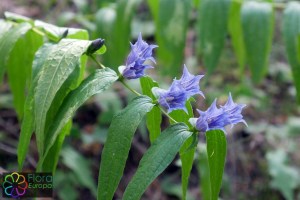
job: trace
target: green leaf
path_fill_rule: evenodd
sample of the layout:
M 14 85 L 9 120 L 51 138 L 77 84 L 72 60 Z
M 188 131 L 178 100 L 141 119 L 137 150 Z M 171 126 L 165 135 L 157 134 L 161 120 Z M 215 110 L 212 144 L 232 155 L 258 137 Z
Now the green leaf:
M 241 12 L 242 22 L 243 36 L 245 44 L 247 62 L 250 68 L 252 76 L 252 80 L 256 83 L 259 83 L 262 79 L 267 71 L 269 55 L 270 53 L 273 34 L 274 17 L 272 5 L 268 3 L 251 1 L 252 2 L 245 2 L 242 7 Z
M 139 200 L 146 189 L 158 175 L 162 173 L 173 160 L 181 147 L 186 140 L 192 135 L 192 132 L 188 131 L 188 127 L 182 123 L 179 123 L 172 125 L 164 131 L 162 133 L 154 142 L 144 155 L 140 162 L 139 166 L 135 174 L 125 190 L 123 198 L 125 200 Z
M 196 148 L 196 146 L 193 146 L 196 140 L 192 137 L 190 137 L 182 146 L 179 153 L 181 162 L 181 175 L 182 195 L 182 199 L 185 200 L 186 198 L 187 191 L 188 187 L 189 178 L 192 168 L 194 160 L 194 156 Z M 183 122 L 186 124 L 191 128 L 192 128 L 188 120 L 194 116 L 193 112 L 193 108 L 191 104 L 191 102 L 195 99 L 191 98 L 186 102 L 185 106 L 187 109 L 188 113 L 187 113 L 183 110 L 175 110 L 170 113 L 170 116 L 178 122 Z M 174 123 L 171 120 L 170 123 Z
M 143 117 L 152 109 L 154 105 L 149 97 L 145 96 L 138 96 L 124 109 L 122 111 L 115 115 L 110 125 L 108 135 L 102 154 L 99 173 L 98 186 L 98 200 L 108 200 L 113 198 L 114 193 L 117 188 L 123 174 L 126 162 L 133 137 L 135 132 Z
M 53 172 L 51 173 L 55 174 L 55 172 L 59 157 L 60 153 L 65 137 L 69 134 L 72 127 L 72 121 L 69 121 L 62 129 L 57 138 L 56 139 L 55 143 L 53 145 L 50 149 L 49 152 L 46 156 L 45 161 L 42 166 L 43 172 Z
M 209 166 L 208 161 L 207 150 L 205 146 L 200 146 L 199 155 L 198 169 L 200 176 L 200 185 L 201 195 L 203 198 L 203 200 L 210 200 L 211 198 L 211 186 L 210 177 Z
M 189 177 L 192 169 L 196 147 L 189 148 L 193 145 L 193 142 L 194 138 L 193 137 L 189 137 L 183 145 L 180 150 L 180 157 L 182 165 L 181 167 L 182 169 L 181 181 L 182 183 L 182 199 L 185 200 L 186 198 L 188 187 Z
M 47 133 L 55 118 L 57 113 L 61 108 L 60 106 L 61 106 L 65 98 L 69 93 L 69 92 L 77 87 L 81 80 L 81 70 L 85 68 L 86 67 L 82 66 L 86 64 L 84 63 L 83 62 L 81 66 L 78 65 L 74 70 L 69 76 L 65 82 L 62 85 L 55 95 L 55 96 L 48 111 L 47 110 L 46 122 L 44 130 L 45 130 L 44 133 Z M 83 58 L 87 56 L 82 56 L 82 59 L 86 60 L 87 59 Z
M 149 7 L 154 20 L 155 21 L 157 21 L 159 16 L 158 17 L 159 9 L 159 0 L 147 0 L 148 5 Z
M 1 40 L 2 35 L 9 30 L 12 26 L 12 24 L 7 22 L 4 20 L 0 19 L 0 40 Z
M 244 43 L 242 27 L 241 20 L 241 11 L 242 1 L 244 0 L 239 0 L 235 1 L 232 1 L 229 16 L 228 27 L 229 33 L 231 37 L 231 40 L 237 59 L 240 69 L 241 75 L 244 71 L 244 68 L 246 60 L 245 46 Z
M 80 59 L 82 55 L 87 49 L 91 42 L 82 40 L 73 40 L 65 39 L 57 44 L 52 46 L 52 51 L 48 55 L 43 64 L 42 69 L 41 75 L 40 75 L 34 96 L 35 110 L 36 134 L 37 143 L 39 154 L 43 156 L 44 148 L 44 140 L 46 119 L 47 113 L 54 99 L 56 94 L 69 76 L 80 63 Z
M 28 88 L 29 83 L 31 78 L 32 65 L 35 53 L 38 49 L 43 43 L 43 37 L 36 33 L 31 30 L 29 30 L 24 36 L 19 38 L 19 39 L 15 44 L 11 52 L 7 61 L 7 71 L 9 84 L 11 91 L 13 95 L 13 103 L 16 111 L 18 115 L 19 119 L 21 119 L 23 115 L 25 99 L 25 93 Z M 28 46 L 30 48 L 24 48 Z
M 182 199 L 185 200 L 186 198 L 187 191 L 188 187 L 189 178 L 192 168 L 194 160 L 194 156 L 196 147 L 192 146 L 194 142 L 194 138 L 190 137 L 182 146 L 179 153 L 181 162 L 181 175 L 182 195 Z M 170 113 L 170 116 L 178 122 L 183 122 L 189 126 L 191 128 L 189 121 L 190 118 L 194 116 L 193 112 L 193 108 L 190 102 L 195 100 L 191 97 L 186 103 L 185 107 L 186 106 L 188 113 L 182 110 L 175 110 Z M 174 123 L 171 120 L 170 123 Z
M 95 94 L 99 93 L 107 89 L 111 84 L 115 82 L 118 78 L 117 74 L 109 68 L 104 68 L 106 69 L 101 69 L 97 70 L 86 79 L 74 90 L 68 94 L 55 117 L 46 135 L 45 142 L 46 146 L 45 147 L 46 151 L 43 157 L 39 162 L 38 168 L 40 169 L 44 161 L 46 156 L 62 129 L 65 125 L 72 117 L 77 109 L 88 99 Z
M 177 76 L 180 74 L 183 61 L 184 57 L 184 49 L 185 45 L 187 28 L 189 23 L 189 13 L 190 15 L 192 5 L 190 0 L 162 0 L 158 1 L 148 2 L 155 22 L 156 30 L 155 38 L 159 47 L 156 51 L 159 63 L 164 67 L 159 70 L 164 73 L 173 76 Z
M 4 15 L 6 19 L 19 23 L 27 22 L 31 24 L 32 26 L 34 23 L 32 19 L 25 16 L 20 15 L 15 13 L 9 12 L 4 12 Z
M 284 38 L 285 45 L 289 63 L 291 65 L 294 82 L 297 92 L 297 100 L 299 104 L 300 102 L 300 78 L 299 80 L 300 74 L 300 61 L 298 58 L 299 53 L 297 45 L 297 39 L 300 33 L 300 3 L 296 2 L 290 2 L 284 11 L 283 18 L 283 25 L 282 29 Z
M 224 132 L 220 130 L 213 130 L 206 132 L 207 152 L 209 167 L 210 174 L 211 188 L 211 200 L 218 200 L 218 196 L 221 188 L 223 172 L 224 170 L 227 147 L 226 148 L 227 144 L 226 139 Z
M 31 29 L 31 25 L 28 23 L 23 23 L 21 24 L 16 26 L 10 29 L 1 36 L 0 41 L 0 58 L 1 56 L 0 63 L 0 82 L 1 84 L 4 73 L 5 69 L 7 66 L 7 61 L 12 50 L 17 42 L 20 38 L 20 37 L 24 35 Z
M 154 106 L 152 110 L 146 114 L 146 122 L 147 128 L 149 132 L 150 141 L 152 144 L 159 135 L 161 131 L 161 127 L 160 127 L 162 119 L 162 117 L 160 109 L 158 106 Z M 140 82 L 143 94 L 148 96 L 155 100 L 155 98 L 151 90 L 154 87 L 158 87 L 158 83 L 150 78 L 151 77 L 145 76 L 147 77 L 142 77 L 140 78 Z
M 24 115 L 21 127 L 21 131 L 18 146 L 17 153 L 18 151 L 18 157 L 19 171 L 22 171 L 23 165 L 28 149 L 30 142 L 31 137 L 34 130 L 34 93 L 42 66 L 53 46 L 53 45 L 46 43 L 48 44 L 45 44 L 36 52 L 34 61 L 33 62 L 32 71 L 31 86 L 29 90 L 29 92 L 25 101 L 24 110 Z
M 39 20 L 35 20 L 34 24 L 35 26 L 36 27 L 41 29 L 46 33 L 47 37 L 54 41 L 58 42 L 64 35 L 66 32 L 67 31 L 68 33 L 66 37 L 66 38 L 75 39 L 81 39 L 85 40 L 89 39 L 89 36 L 87 31 L 83 29 L 72 28 L 66 27 L 60 27 L 50 24 L 44 22 Z
M 198 37 L 199 39 L 197 47 L 203 57 L 203 61 L 204 65 L 207 70 L 209 76 L 214 70 L 216 68 L 223 49 L 226 36 L 227 32 L 227 23 L 230 7 L 230 0 L 201 0 L 199 10 L 198 20 L 197 24 L 198 32 Z
M 182 146 L 180 150 L 181 168 L 182 173 L 181 177 L 182 191 L 182 199 L 185 200 L 186 198 L 187 191 L 188 187 L 188 182 L 193 163 L 195 150 L 195 146 L 192 146 L 194 142 L 194 138 L 190 136 Z M 193 107 L 192 109 L 191 101 L 195 101 L 193 100 L 195 99 L 191 98 L 186 102 L 186 106 L 188 113 L 182 110 L 175 110 L 170 113 L 170 116 L 178 122 L 183 122 L 189 126 L 191 128 L 190 124 L 188 121 L 192 116 L 193 118 Z

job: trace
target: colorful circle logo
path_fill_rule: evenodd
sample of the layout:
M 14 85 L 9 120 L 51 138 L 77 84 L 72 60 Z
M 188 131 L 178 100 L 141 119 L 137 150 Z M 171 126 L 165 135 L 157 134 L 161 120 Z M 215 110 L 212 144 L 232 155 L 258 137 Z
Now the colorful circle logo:
M 3 184 L 3 188 L 6 195 L 13 198 L 17 198 L 22 196 L 25 194 L 27 187 L 28 189 L 28 184 L 24 176 L 17 173 L 18 172 L 14 172 L 10 174 L 5 176 Z

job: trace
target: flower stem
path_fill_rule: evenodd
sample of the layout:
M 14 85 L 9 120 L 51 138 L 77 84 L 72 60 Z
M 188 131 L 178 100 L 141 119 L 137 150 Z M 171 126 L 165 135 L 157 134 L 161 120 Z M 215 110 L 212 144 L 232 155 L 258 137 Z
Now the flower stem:
M 33 31 L 38 34 L 42 36 L 45 36 L 45 33 L 41 31 L 35 27 L 32 27 L 32 31 Z
M 163 108 L 159 106 L 160 109 L 163 114 L 169 118 L 172 122 L 177 123 L 179 123 L 169 115 Z
M 98 61 L 94 56 L 95 55 L 89 55 L 91 59 L 92 57 L 92 59 L 101 69 L 105 69 L 105 66 L 103 65 L 99 62 Z
M 141 96 L 141 94 L 129 86 L 125 81 L 124 77 L 121 74 L 118 80 L 128 89 L 133 93 L 137 95 L 137 96 Z M 174 119 L 160 106 L 158 105 L 160 104 L 157 104 L 163 114 L 169 118 L 173 123 L 179 123 Z M 93 55 L 90 55 L 90 56 L 95 63 L 100 67 L 103 69 L 105 68 L 102 64 L 97 61 Z
M 138 96 L 140 96 L 142 95 L 128 85 L 124 80 L 125 79 L 120 79 L 119 81 L 128 89 L 132 92 Z

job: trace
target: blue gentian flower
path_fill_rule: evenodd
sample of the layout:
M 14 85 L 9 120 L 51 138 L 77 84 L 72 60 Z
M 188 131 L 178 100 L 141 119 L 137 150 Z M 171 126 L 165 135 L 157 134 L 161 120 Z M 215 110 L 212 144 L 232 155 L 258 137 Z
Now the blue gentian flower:
M 202 92 L 200 90 L 199 82 L 203 75 L 199 75 L 195 76 L 189 73 L 185 65 L 184 66 L 184 70 L 181 79 L 177 80 L 175 79 L 172 84 L 168 90 L 161 89 L 156 87 L 152 88 L 152 91 L 154 95 L 158 98 L 158 102 L 160 105 L 168 110 L 168 113 L 172 112 L 170 111 L 181 109 L 187 112 L 187 110 L 185 106 L 186 101 L 191 97 L 196 94 L 200 94 L 200 95 L 204 96 Z
M 155 59 L 152 56 L 152 52 L 154 48 L 159 47 L 156 45 L 149 45 L 144 41 L 143 41 L 141 33 L 140 32 L 137 42 L 134 44 L 130 43 L 131 47 L 131 51 L 128 56 L 126 62 L 126 66 L 120 66 L 119 69 L 120 73 L 127 79 L 136 79 L 141 77 L 145 75 L 143 70 L 150 68 L 154 68 L 150 65 L 145 64 L 145 61 L 150 60 L 155 63 Z
M 163 107 L 167 109 L 168 109 L 168 113 L 169 113 L 174 110 L 181 109 L 185 110 L 187 112 L 185 105 L 185 103 L 187 99 L 187 94 L 181 84 L 177 81 L 173 81 L 173 82 L 169 89 L 167 90 L 155 87 L 153 88 L 152 89 L 153 94 L 158 98 L 158 103 Z
M 210 107 L 205 111 L 197 110 L 199 112 L 200 116 L 199 118 L 191 118 L 190 121 L 191 124 L 194 125 L 199 132 L 205 132 L 210 130 L 219 129 L 225 131 L 224 127 L 231 124 L 231 128 L 236 124 L 240 122 L 244 123 L 246 126 L 247 124 L 243 118 L 242 113 L 241 115 L 242 109 L 247 105 L 234 103 L 231 95 L 230 93 L 227 101 L 225 105 L 218 108 L 216 104 L 216 98 Z
M 183 74 L 181 78 L 181 79 L 178 80 L 182 86 L 188 94 L 188 97 L 190 97 L 196 94 L 199 94 L 204 97 L 204 95 L 202 91 L 200 91 L 200 84 L 199 86 L 200 79 L 205 75 L 196 75 L 196 76 L 189 73 L 188 69 L 187 69 L 186 65 L 184 65 Z

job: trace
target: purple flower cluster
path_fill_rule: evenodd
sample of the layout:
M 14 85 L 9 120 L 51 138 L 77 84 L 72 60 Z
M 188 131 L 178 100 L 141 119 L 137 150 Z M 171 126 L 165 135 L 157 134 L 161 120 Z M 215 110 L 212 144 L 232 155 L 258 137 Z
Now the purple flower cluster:
M 152 56 L 152 52 L 154 48 L 159 47 L 156 45 L 149 45 L 144 41 L 143 41 L 141 33 L 140 33 L 137 41 L 134 45 L 130 43 L 131 47 L 131 51 L 128 56 L 126 62 L 126 66 L 121 66 L 119 69 L 120 73 L 127 79 L 136 79 L 141 77 L 144 76 L 144 70 L 150 68 L 154 68 L 150 65 L 145 64 L 145 61 L 150 60 L 155 63 L 155 59 Z
M 191 124 L 196 127 L 197 130 L 201 132 L 205 132 L 210 130 L 219 129 L 224 130 L 224 126 L 231 125 L 231 128 L 236 124 L 240 122 L 244 123 L 246 126 L 247 124 L 243 118 L 242 113 L 241 115 L 242 109 L 247 105 L 234 103 L 231 95 L 230 93 L 227 101 L 225 105 L 218 108 L 216 104 L 217 100 L 215 99 L 211 106 L 205 111 L 197 110 L 201 117 L 197 118 L 191 118 L 190 121 Z
M 204 97 L 203 93 L 200 89 L 199 83 L 203 75 L 192 75 L 184 64 L 183 75 L 179 80 L 174 79 L 169 89 L 167 90 L 156 87 L 152 88 L 152 91 L 158 100 L 159 104 L 166 109 L 167 109 L 168 113 L 180 109 L 188 112 L 185 105 L 187 100 L 194 95 L 198 94 Z M 225 105 L 218 108 L 215 100 L 209 108 L 205 111 L 197 110 L 200 114 L 200 118 L 191 118 L 190 123 L 200 132 L 204 132 L 215 129 L 219 129 L 224 130 L 224 127 L 228 125 L 234 125 L 240 122 L 246 124 L 241 113 L 245 105 L 234 103 L 230 93 L 228 99 Z M 120 66 L 119 70 L 123 77 L 127 79 L 136 79 L 145 75 L 144 70 L 153 67 L 144 63 L 149 60 L 155 63 L 155 60 L 152 54 L 153 49 L 157 47 L 157 45 L 150 45 L 143 41 L 141 34 L 140 34 L 136 43 L 131 45 L 131 51 L 127 58 L 126 66 Z
M 153 93 L 158 99 L 158 101 L 160 105 L 167 109 L 168 109 L 168 113 L 174 110 L 181 109 L 185 110 L 187 112 L 185 105 L 185 103 L 188 99 L 194 95 L 199 94 L 204 97 L 204 95 L 200 90 L 199 82 L 203 75 L 199 75 L 195 76 L 189 73 L 189 72 L 186 66 L 184 65 L 183 75 L 182 75 L 181 79 L 177 80 L 175 79 L 172 84 L 168 90 L 161 89 L 156 87 L 151 89 Z

